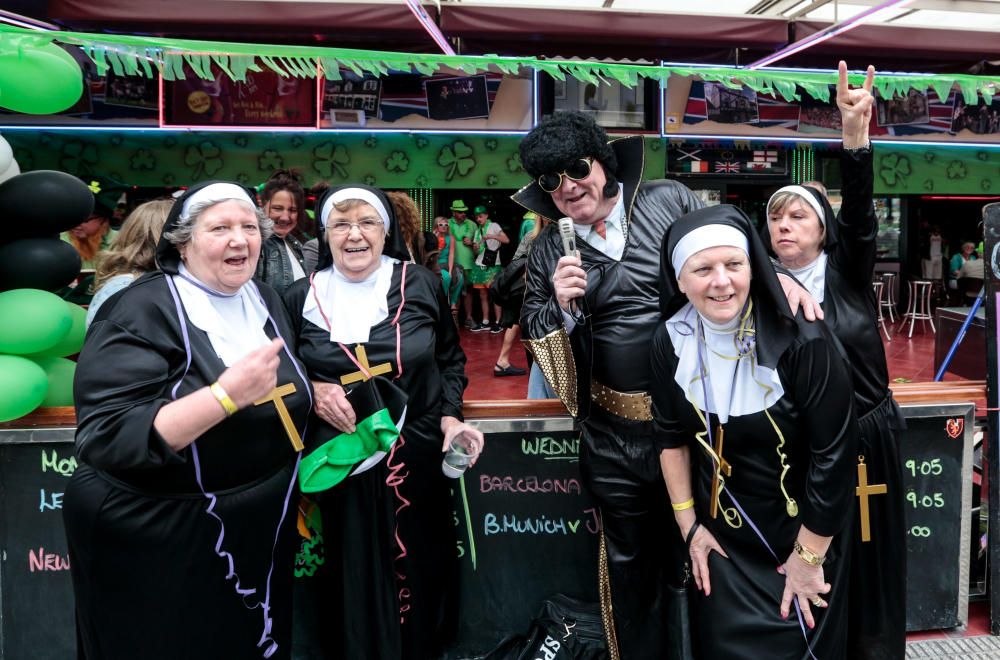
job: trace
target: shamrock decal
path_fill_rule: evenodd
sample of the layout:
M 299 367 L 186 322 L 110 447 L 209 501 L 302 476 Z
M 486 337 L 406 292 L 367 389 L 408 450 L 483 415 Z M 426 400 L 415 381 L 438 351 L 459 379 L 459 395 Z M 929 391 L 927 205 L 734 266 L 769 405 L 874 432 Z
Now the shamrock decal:
M 135 152 L 130 161 L 131 170 L 153 170 L 156 165 L 156 161 L 152 152 L 148 149 L 144 148 L 140 148 Z
M 414 182 L 417 188 L 427 188 L 429 181 L 426 175 L 421 174 L 416 177 Z
M 123 141 L 123 137 L 119 134 L 113 134 L 109 139 L 109 143 L 114 146 L 120 146 Z
M 924 159 L 927 163 L 931 163 L 935 160 L 936 154 L 932 151 L 928 151 L 923 154 Z
M 925 190 L 929 192 L 934 190 L 934 180 L 929 178 L 923 181 L 923 186 Z
M 237 182 L 243 185 L 249 184 L 251 180 L 249 176 L 243 172 L 239 172 L 235 178 Z
M 490 174 L 487 178 L 487 185 L 491 187 L 497 186 L 499 182 L 499 177 L 495 174 Z
M 469 172 L 473 170 L 476 164 L 472 147 L 459 140 L 450 145 L 444 146 L 439 153 L 437 163 L 446 169 L 445 178 L 447 181 L 451 181 L 456 173 L 460 176 L 466 176 Z
M 78 173 L 89 173 L 92 166 L 97 164 L 98 160 L 98 150 L 94 145 L 85 143 L 81 141 L 71 141 L 64 145 L 62 151 L 62 157 L 60 160 L 60 166 L 64 171 Z
M 220 148 L 212 142 L 206 140 L 196 145 L 189 146 L 186 151 L 184 161 L 185 165 L 193 168 L 191 175 L 195 181 L 215 174 L 222 169 L 223 165 Z
M 987 191 L 991 190 L 992 185 L 992 181 L 989 179 L 982 179 L 980 183 L 982 190 Z
M 342 178 L 347 178 L 348 174 L 345 167 L 350 161 L 349 153 L 345 147 L 331 142 L 324 142 L 314 148 L 312 153 L 315 158 L 312 164 L 313 169 L 323 177 L 328 178 L 335 176 Z
M 290 143 L 294 148 L 299 148 L 304 144 L 304 140 L 300 135 L 296 135 L 291 138 Z
M 649 141 L 649 146 L 652 151 L 658 151 L 662 146 L 662 141 L 658 139 L 654 139 Z
M 429 140 L 425 137 L 419 136 L 415 139 L 415 143 L 418 148 L 421 149 L 425 148 L 429 143 Z
M 489 139 L 485 141 L 485 146 L 487 150 L 492 151 L 496 150 L 498 146 L 498 141 L 495 139 Z
M 175 182 L 175 176 L 169 172 L 163 175 L 162 180 L 163 184 L 167 186 L 172 186 Z
M 988 152 L 984 151 L 980 151 L 976 153 L 976 154 L 977 159 L 984 162 L 989 160 L 989 156 Z
M 248 136 L 244 135 L 239 135 L 234 138 L 234 144 L 241 148 L 246 148 L 250 141 Z
M 19 166 L 22 171 L 29 171 L 34 169 L 34 157 L 33 152 L 23 148 L 14 148 L 13 153 L 14 157 Z
M 164 147 L 171 148 L 177 145 L 177 141 L 176 137 L 172 136 L 166 136 L 163 141 Z
M 282 157 L 276 150 L 270 149 L 266 149 L 258 158 L 258 169 L 261 171 L 272 171 L 284 168 L 284 162 Z
M 400 151 L 393 151 L 388 159 L 386 159 L 385 164 L 386 169 L 391 172 L 403 172 L 407 171 L 409 164 L 409 160 L 404 152 Z
M 366 174 L 363 179 L 364 183 L 369 186 L 375 186 L 377 182 L 375 176 L 371 174 Z
M 882 158 L 880 166 L 879 176 L 887 186 L 894 186 L 898 183 L 905 184 L 906 177 L 911 173 L 911 169 L 909 159 L 896 153 L 890 153 Z
M 947 165 L 946 174 L 949 179 L 964 179 L 967 174 L 967 169 L 962 161 L 954 160 Z
M 367 138 L 364 143 L 367 147 L 373 149 L 377 147 L 378 141 L 376 137 L 373 135 Z
M 523 167 L 519 153 L 515 153 L 514 155 L 507 159 L 507 168 L 510 173 L 515 173 L 523 171 Z

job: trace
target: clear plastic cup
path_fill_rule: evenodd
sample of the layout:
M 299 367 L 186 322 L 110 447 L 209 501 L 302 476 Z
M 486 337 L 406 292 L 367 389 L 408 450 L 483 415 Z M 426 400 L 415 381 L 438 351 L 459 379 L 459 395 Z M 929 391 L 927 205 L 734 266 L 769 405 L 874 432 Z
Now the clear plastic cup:
M 460 478 L 480 453 L 481 447 L 478 441 L 464 433 L 460 433 L 451 440 L 448 451 L 446 452 L 442 462 L 442 473 L 449 478 Z

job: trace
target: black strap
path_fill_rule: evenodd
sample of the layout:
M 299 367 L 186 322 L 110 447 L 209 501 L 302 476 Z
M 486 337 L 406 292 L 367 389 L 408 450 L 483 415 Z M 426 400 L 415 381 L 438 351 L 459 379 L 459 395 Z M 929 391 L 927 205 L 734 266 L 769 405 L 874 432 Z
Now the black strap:
M 690 548 L 693 539 L 698 529 L 701 526 L 699 522 L 695 521 L 691 527 L 685 539 L 686 546 Z

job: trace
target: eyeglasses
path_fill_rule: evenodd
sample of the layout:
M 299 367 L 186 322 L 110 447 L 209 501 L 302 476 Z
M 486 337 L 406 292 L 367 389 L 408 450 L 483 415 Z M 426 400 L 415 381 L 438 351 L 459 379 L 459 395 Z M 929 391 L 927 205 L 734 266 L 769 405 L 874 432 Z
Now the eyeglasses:
M 563 175 L 573 181 L 579 181 L 585 179 L 591 174 L 592 168 L 593 158 L 592 157 L 582 158 L 573 163 L 562 172 L 544 174 L 538 177 L 537 181 L 542 190 L 548 193 L 552 193 L 559 189 L 562 184 Z
M 328 229 L 332 234 L 339 235 L 345 235 L 349 233 L 353 227 L 357 227 L 362 234 L 373 234 L 384 229 L 384 224 L 380 220 L 370 219 L 364 219 L 357 223 L 343 222 L 337 222 L 330 224 Z

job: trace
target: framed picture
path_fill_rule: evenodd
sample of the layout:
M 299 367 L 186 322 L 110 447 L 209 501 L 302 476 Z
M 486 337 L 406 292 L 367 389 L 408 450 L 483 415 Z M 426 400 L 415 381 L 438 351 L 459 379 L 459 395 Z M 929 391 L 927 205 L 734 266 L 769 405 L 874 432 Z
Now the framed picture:
M 928 100 L 926 92 L 911 88 L 905 96 L 896 95 L 890 99 L 885 99 L 876 96 L 876 107 L 878 126 L 884 126 L 926 124 L 930 121 Z
M 995 99 L 988 105 L 981 101 L 975 105 L 966 105 L 963 95 L 959 93 L 955 95 L 954 107 L 951 128 L 951 133 L 957 133 L 963 130 L 968 130 L 978 135 L 1000 133 L 1000 99 Z
M 799 125 L 798 130 L 804 133 L 839 133 L 843 130 L 840 110 L 834 102 L 825 102 L 803 95 L 800 105 Z
M 322 103 L 322 111 L 324 115 L 336 110 L 358 110 L 369 116 L 375 117 L 378 110 L 382 87 L 382 83 L 380 79 L 370 75 L 358 76 L 351 73 L 341 71 L 342 80 L 332 80 L 324 79 Z
M 709 120 L 729 124 L 755 124 L 759 122 L 759 115 L 756 91 L 746 88 L 738 90 L 728 88 L 721 84 L 712 82 L 705 82 L 704 87 L 707 109 L 707 116 Z
M 437 120 L 489 118 L 489 102 L 486 79 L 484 75 L 477 76 L 433 79 L 424 82 L 429 118 Z

